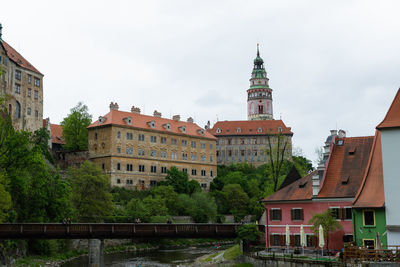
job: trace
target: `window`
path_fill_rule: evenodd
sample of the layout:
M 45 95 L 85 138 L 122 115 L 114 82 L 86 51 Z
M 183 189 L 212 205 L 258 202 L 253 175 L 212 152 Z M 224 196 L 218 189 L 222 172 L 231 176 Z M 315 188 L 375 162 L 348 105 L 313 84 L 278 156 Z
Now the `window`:
M 128 132 L 127 134 L 126 132 L 126 139 L 129 140 L 133 140 L 133 133 Z
M 157 171 L 156 170 L 156 166 L 151 166 L 151 173 L 156 173 Z
M 21 80 L 21 71 L 20 70 L 16 70 L 15 73 L 15 79 L 17 80 Z
M 347 234 L 343 236 L 343 243 L 346 243 L 353 242 L 353 235 L 349 234 Z
M 219 128 L 217 128 L 216 131 L 216 133 L 221 133 L 221 129 Z
M 144 134 L 139 134 L 138 136 L 138 140 L 141 141 L 145 141 L 145 137 Z
M 201 170 L 201 176 L 206 176 L 206 170 Z
M 192 175 L 197 175 L 197 170 L 196 169 L 192 169 Z
M 131 164 L 127 164 L 126 167 L 126 171 L 133 171 L 133 165 Z
M 347 220 L 352 220 L 352 211 L 351 207 L 345 207 L 344 210 L 344 219 Z
M 196 153 L 192 153 L 191 155 L 191 159 L 192 161 L 196 161 L 197 159 L 197 154 Z
M 210 177 L 213 177 L 213 171 L 210 171 Z
M 16 94 L 20 94 L 21 90 L 21 88 L 20 84 L 15 83 L 14 91 Z
M 145 155 L 145 151 L 142 149 L 138 149 L 138 156 L 144 156 Z
M 30 75 L 28 75 L 28 83 L 31 84 L 32 78 L 32 76 Z
M 176 161 L 177 157 L 177 152 L 171 152 L 171 159 L 175 159 Z
M 181 141 L 182 146 L 187 146 L 187 140 L 182 140 L 182 143 Z
M 161 144 L 166 144 L 167 143 L 166 138 L 167 137 L 161 137 L 160 140 Z
M 94 135 L 94 140 L 97 140 L 98 138 L 98 136 L 97 131 Z
M 34 85 L 38 87 L 40 87 L 40 79 L 39 79 L 35 77 L 34 80 Z
M 38 110 L 35 110 L 35 117 L 38 118 L 39 117 L 39 113 Z
M 312 235 L 306 235 L 306 241 L 307 247 L 315 247 L 316 245 L 316 236 Z
M 191 146 L 192 148 L 196 148 L 196 142 L 195 141 L 191 141 Z
M 228 150 L 227 153 L 228 151 L 228 156 L 231 157 L 232 155 L 232 150 Z
M 133 184 L 133 180 L 131 179 L 127 179 L 126 182 L 126 184 Z
M 105 165 L 106 164 L 102 163 L 102 169 L 105 170 Z
M 36 89 L 34 92 L 34 99 L 37 100 L 38 98 L 38 92 Z
M 271 221 L 281 221 L 282 219 L 282 213 L 281 209 L 271 209 L 270 212 L 270 217 Z
M 120 184 L 121 182 L 121 180 L 119 179 L 117 179 L 117 184 Z
M 329 208 L 331 212 L 332 217 L 335 219 L 340 219 L 339 212 L 339 208 L 333 207 L 335 208 Z
M 31 97 L 31 88 L 28 88 L 27 95 L 29 97 Z
M 20 118 L 21 116 L 21 106 L 19 102 L 17 100 L 16 103 L 16 114 L 15 112 L 16 118 Z
M 294 246 L 296 247 L 300 247 L 301 246 L 300 241 L 300 235 L 299 234 L 295 234 L 294 237 Z
M 139 172 L 145 172 L 145 165 L 139 165 Z
M 204 162 L 206 161 L 206 156 L 205 155 L 201 155 L 201 161 Z
M 121 132 L 119 130 L 117 133 L 117 138 L 120 139 L 121 137 Z
M 133 148 L 131 147 L 127 147 L 126 150 L 126 154 L 131 155 L 133 155 Z
M 167 156 L 167 152 L 165 151 L 161 151 L 160 154 L 161 159 L 162 158 L 166 158 Z
M 240 133 L 241 132 L 241 128 L 239 126 L 237 129 L 237 133 Z
M 213 144 L 210 144 L 210 150 L 214 149 L 213 148 Z
M 374 249 L 375 247 L 375 240 L 373 239 L 363 239 L 363 246 L 366 248 L 370 249 Z
M 214 157 L 210 156 L 210 162 L 213 162 L 213 158 Z
M 262 128 L 260 127 L 256 130 L 261 133 L 262 132 Z
M 119 145 L 117 148 L 117 153 L 120 154 L 121 152 L 121 147 Z
M 155 187 L 157 185 L 157 181 L 153 180 L 150 180 L 150 187 Z
M 187 153 L 182 153 L 182 160 L 187 160 L 188 158 L 188 157 Z
M 200 146 L 201 149 L 206 149 L 206 143 L 201 143 Z
M 150 152 L 150 156 L 154 158 L 157 157 L 157 152 L 153 150 Z
M 280 246 L 281 244 L 281 235 L 279 234 L 272 234 L 272 239 L 271 241 L 273 246 Z
M 373 210 L 364 210 L 363 213 L 364 220 L 363 223 L 364 221 L 364 226 L 375 226 L 375 215 Z
M 182 171 L 182 172 L 187 173 L 188 172 L 187 168 L 183 168 Z
M 291 219 L 292 221 L 297 220 L 304 220 L 304 214 L 303 209 L 299 208 L 295 208 L 291 210 Z
M 27 115 L 31 115 L 31 108 L 29 106 L 27 109 Z
M 157 137 L 155 136 L 151 136 L 151 138 L 150 142 L 152 143 L 156 143 L 157 141 Z
M 173 138 L 171 138 L 171 145 L 177 145 L 177 139 Z
M 161 166 L 161 173 L 167 173 L 167 167 L 163 166 L 162 168 Z
M 207 184 L 206 183 L 202 183 L 201 186 L 203 189 L 207 189 Z

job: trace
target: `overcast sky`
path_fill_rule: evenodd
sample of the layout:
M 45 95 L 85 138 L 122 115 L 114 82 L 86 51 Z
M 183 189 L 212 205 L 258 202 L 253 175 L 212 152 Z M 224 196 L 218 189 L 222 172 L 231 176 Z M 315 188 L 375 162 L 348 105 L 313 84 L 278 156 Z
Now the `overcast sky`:
M 273 92 L 274 118 L 281 119 L 294 131 L 293 145 L 302 149 L 308 158 L 315 160 L 315 148 L 321 146 L 331 129 L 345 129 L 349 136 L 373 135 L 375 126 L 383 119 L 400 84 L 400 1 L 321 1 L 224 1 L 220 0 L 144 1 L 86 1 L 22 0 L 1 2 L 0 21 L 3 25 L 3 38 L 44 74 L 44 117 L 50 117 L 51 123 L 59 123 L 80 100 L 87 105 L 94 120 L 108 112 L 110 101 L 118 102 L 121 110 L 129 111 L 132 105 L 140 107 L 145 114 L 152 114 L 156 108 L 165 118 L 179 113 L 184 120 L 191 115 L 202 128 L 209 119 L 213 125 L 217 120 L 247 120 L 247 90 L 258 41 Z

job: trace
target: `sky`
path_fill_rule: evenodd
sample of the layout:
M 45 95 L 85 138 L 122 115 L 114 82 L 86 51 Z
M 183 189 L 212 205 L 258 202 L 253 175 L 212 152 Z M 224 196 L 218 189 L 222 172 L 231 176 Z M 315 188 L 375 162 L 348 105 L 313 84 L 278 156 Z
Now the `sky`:
M 322 146 L 331 129 L 344 129 L 348 136 L 360 136 L 373 135 L 377 124 L 382 121 L 400 85 L 400 20 L 398 16 L 400 1 L 337 0 L 255 1 L 198 0 L 140 1 L 133 0 L 93 1 L 20 0 L 2 2 L 0 10 L 0 22 L 3 26 L 3 39 L 17 50 L 44 75 L 44 118 L 49 117 L 52 123 L 59 123 L 80 100 L 88 106 L 94 120 L 108 112 L 110 101 L 117 102 L 121 110 L 128 111 L 134 106 L 140 107 L 144 114 L 153 114 L 154 109 L 169 118 L 178 113 L 183 120 L 192 117 L 203 128 L 209 119 L 212 125 L 218 120 L 247 120 L 247 91 L 258 42 L 273 92 L 274 118 L 283 120 L 294 131 L 293 146 L 314 162 L 317 158 L 315 149 Z

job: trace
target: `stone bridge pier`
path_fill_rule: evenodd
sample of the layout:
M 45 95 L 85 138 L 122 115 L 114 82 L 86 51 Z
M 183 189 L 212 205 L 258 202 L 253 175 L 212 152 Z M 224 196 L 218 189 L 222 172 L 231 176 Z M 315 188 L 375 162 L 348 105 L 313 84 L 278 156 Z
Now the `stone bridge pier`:
M 89 267 L 104 267 L 104 239 L 98 240 L 100 239 L 89 239 L 88 245 L 89 247 L 89 256 L 88 254 L 89 260 Z

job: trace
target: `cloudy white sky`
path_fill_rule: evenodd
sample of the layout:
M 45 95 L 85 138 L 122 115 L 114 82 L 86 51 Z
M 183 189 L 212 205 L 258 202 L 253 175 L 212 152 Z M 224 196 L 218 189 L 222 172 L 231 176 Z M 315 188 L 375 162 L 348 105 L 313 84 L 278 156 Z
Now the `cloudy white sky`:
M 246 93 L 258 41 L 273 92 L 274 117 L 283 119 L 286 125 L 292 127 L 294 146 L 302 149 L 308 158 L 315 160 L 314 149 L 322 144 L 331 129 L 345 129 L 349 136 L 373 135 L 375 126 L 382 120 L 400 84 L 400 1 L 392 1 L 326 1 L 322 0 L 308 1 L 225 1 L 221 0 L 141 1 L 104 0 L 88 1 L 21 0 L 1 2 L 0 21 L 3 25 L 3 38 L 44 74 L 44 117 L 50 117 L 52 123 L 59 123 L 80 100 L 88 106 L 94 119 L 107 113 L 110 101 L 118 102 L 121 110 L 129 111 L 132 105 L 138 106 L 147 114 L 152 114 L 155 109 L 162 112 L 165 118 L 178 113 L 185 119 L 191 115 L 201 127 L 209 120 L 246 120 Z

